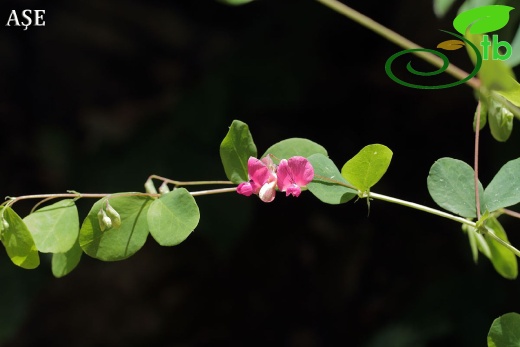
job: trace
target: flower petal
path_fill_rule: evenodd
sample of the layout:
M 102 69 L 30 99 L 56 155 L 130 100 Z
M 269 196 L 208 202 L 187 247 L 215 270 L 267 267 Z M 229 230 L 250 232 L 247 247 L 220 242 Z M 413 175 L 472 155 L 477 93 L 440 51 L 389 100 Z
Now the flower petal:
M 293 184 L 294 182 L 293 178 L 292 178 L 290 169 L 288 165 L 288 161 L 286 159 L 282 159 L 279 164 L 278 166 L 277 173 L 277 181 L 278 189 L 283 192 L 285 192 L 287 188 Z
M 272 181 L 263 185 L 258 194 L 259 198 L 263 201 L 266 202 L 270 202 L 274 200 L 276 193 L 276 181 Z
M 236 190 L 238 194 L 244 195 L 247 196 L 251 196 L 253 193 L 253 188 L 250 182 L 243 182 L 239 184 Z
M 298 186 L 302 187 L 306 185 L 312 181 L 314 177 L 314 170 L 312 166 L 308 160 L 304 157 L 300 156 L 295 156 L 288 159 L 288 165 L 292 173 L 292 178 L 293 176 L 294 181 Z

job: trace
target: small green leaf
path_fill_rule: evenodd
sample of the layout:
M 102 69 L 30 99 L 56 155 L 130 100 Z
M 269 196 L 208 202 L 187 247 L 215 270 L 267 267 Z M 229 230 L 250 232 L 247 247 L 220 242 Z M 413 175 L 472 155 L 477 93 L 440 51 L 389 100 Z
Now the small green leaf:
M 331 160 L 323 154 L 318 153 L 307 157 L 314 169 L 314 180 L 307 185 L 308 190 L 322 202 L 330 204 L 339 204 L 347 202 L 357 195 L 357 191 L 342 185 L 339 183 L 349 184 L 341 175 L 340 171 Z
M 32 235 L 38 250 L 44 253 L 63 253 L 71 249 L 78 237 L 79 229 L 79 221 L 78 212 L 74 200 L 70 199 L 63 199 L 51 205 L 42 208 L 30 214 L 23 219 Z
M 54 253 L 52 256 L 51 266 L 53 275 L 57 278 L 60 278 L 65 276 L 75 269 L 80 262 L 83 251 L 77 239 L 73 246 L 67 252 L 63 253 Z
M 390 164 L 393 153 L 388 147 L 380 144 L 372 144 L 366 146 L 352 158 L 346 162 L 341 171 L 341 175 L 356 188 L 360 191 L 364 192 L 368 190 L 380 180 L 387 170 Z
M 227 134 L 220 145 L 220 156 L 227 178 L 232 182 L 237 184 L 248 180 L 248 172 L 247 163 L 250 156 L 257 157 L 257 150 L 250 132 L 248 125 L 238 120 L 234 120 L 231 125 Z
M 200 216 L 199 209 L 192 195 L 185 188 L 178 188 L 169 193 L 163 195 L 152 203 L 148 211 L 147 217 L 151 235 L 161 246 L 172 246 L 177 245 L 184 241 L 191 233 L 199 223 Z
M 9 225 L 9 228 L 3 228 L 1 240 L 11 261 L 16 265 L 26 269 L 33 269 L 39 266 L 40 262 L 39 255 L 35 244 L 31 234 L 23 221 L 15 211 L 10 207 L 0 207 L 0 213 Z
M 518 179 L 520 176 L 520 158 L 517 158 L 506 163 L 498 172 L 486 188 L 484 192 L 484 199 L 485 207 L 488 211 L 492 212 L 502 208 L 512 206 L 520 202 L 520 187 Z
M 474 262 L 477 263 L 478 261 L 478 257 L 479 251 L 484 254 L 487 258 L 491 258 L 489 247 L 483 235 L 478 233 L 476 229 L 466 224 L 462 224 L 462 230 L 467 234 Z
M 490 259 L 496 271 L 505 278 L 510 279 L 516 279 L 518 275 L 518 268 L 516 255 L 497 241 L 485 234 L 483 234 L 489 246 L 490 252 Z M 486 220 L 486 227 L 492 230 L 497 237 L 509 243 L 506 233 L 502 226 L 495 217 L 491 217 Z
M 470 34 L 482 34 L 492 32 L 502 28 L 509 22 L 509 12 L 514 9 L 513 7 L 501 5 L 489 5 L 468 10 L 461 13 L 453 20 L 453 25 L 456 30 L 463 35 L 464 35 L 469 27 Z
M 427 186 L 430 194 L 434 201 L 441 207 L 451 212 L 459 215 L 463 217 L 472 218 L 476 218 L 476 203 L 475 190 L 474 171 L 472 167 L 460 160 L 449 158 L 441 158 L 434 163 L 430 169 L 427 181 Z M 481 205 L 482 207 L 483 188 L 479 181 L 479 195 L 481 198 Z
M 327 156 L 327 152 L 324 147 L 310 140 L 303 138 L 288 138 L 290 139 L 283 140 L 273 145 L 266 150 L 262 157 L 264 157 L 270 154 L 279 159 L 288 159 L 294 156 L 302 156 L 307 158 L 312 155 L 318 153 Z
M 101 199 L 96 202 L 82 224 L 80 231 L 79 240 L 80 245 L 84 252 L 91 257 L 106 261 L 113 261 L 125 259 L 131 256 L 141 249 L 145 242 L 149 233 L 148 229 L 147 216 L 148 209 L 154 199 L 146 196 L 132 195 L 121 195 L 115 194 L 110 197 L 110 204 L 119 212 L 121 219 L 121 226 L 117 229 L 113 228 L 109 230 L 103 231 L 100 228 L 97 213 L 104 206 L 106 198 Z
M 520 314 L 515 312 L 511 312 L 503 315 L 494 320 L 492 324 L 488 333 L 487 339 L 488 347 L 516 347 L 520 346 Z

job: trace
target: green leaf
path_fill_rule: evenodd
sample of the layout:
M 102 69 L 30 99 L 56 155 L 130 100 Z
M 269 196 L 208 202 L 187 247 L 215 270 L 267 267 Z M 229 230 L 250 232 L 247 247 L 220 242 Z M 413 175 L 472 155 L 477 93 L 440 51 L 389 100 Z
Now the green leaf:
M 492 212 L 502 208 L 512 206 L 520 202 L 520 184 L 518 179 L 520 176 L 520 158 L 517 158 L 506 163 L 498 172 L 486 188 L 484 192 L 484 199 L 485 207 L 488 211 Z
M 513 122 L 514 116 L 512 112 L 507 109 L 504 105 L 499 103 L 494 100 L 491 100 L 488 105 L 488 114 L 487 116 L 491 133 L 496 140 L 500 142 L 504 142 L 508 140 L 512 132 Z
M 487 339 L 488 347 L 516 347 L 520 346 L 520 314 L 514 312 L 510 312 L 501 316 L 494 320 L 492 324 L 488 333 Z
M 474 171 L 472 167 L 460 160 L 449 158 L 441 158 L 434 163 L 430 169 L 427 181 L 427 186 L 430 194 L 434 201 L 441 207 L 460 216 L 468 218 L 476 218 L 476 203 L 475 190 Z M 483 188 L 479 181 L 479 195 L 481 198 L 481 205 L 482 207 Z
M 3 229 L 1 239 L 8 255 L 12 262 L 16 265 L 26 269 L 33 269 L 39 266 L 40 262 L 39 255 L 35 244 L 31 234 L 23 221 L 15 211 L 10 207 L 0 207 L 0 213 L 8 224 L 9 226 Z
M 455 2 L 457 0 L 434 0 L 433 3 L 433 7 L 435 15 L 439 18 L 443 18 Z
M 234 120 L 231 125 L 227 134 L 220 145 L 220 156 L 227 178 L 232 182 L 237 184 L 248 180 L 248 170 L 247 163 L 250 156 L 257 157 L 257 150 L 252 138 L 248 125 L 238 120 Z
M 151 235 L 161 246 L 172 246 L 177 245 L 184 241 L 191 233 L 199 223 L 200 216 L 199 209 L 192 195 L 185 188 L 178 188 L 169 193 L 163 195 L 152 203 L 148 211 L 147 217 Z
M 121 220 L 121 227 L 101 231 L 97 215 L 98 211 L 103 207 L 107 198 L 100 199 L 95 203 L 82 225 L 80 230 L 79 241 L 81 247 L 86 254 L 95 258 L 106 261 L 113 261 L 125 259 L 133 255 L 145 244 L 148 234 L 147 213 L 151 204 L 154 199 L 146 196 L 132 195 L 123 195 L 115 194 L 110 197 L 110 203 L 115 210 L 120 214 Z
M 505 278 L 510 279 L 516 279 L 518 275 L 518 268 L 516 255 L 497 241 L 485 234 L 483 234 L 489 246 L 490 252 L 490 259 L 496 271 Z M 499 221 L 494 217 L 489 217 L 485 223 L 486 227 L 491 229 L 497 237 L 509 243 L 506 233 Z
M 79 231 L 79 219 L 76 205 L 72 199 L 64 199 L 53 204 L 42 208 L 30 214 L 23 219 L 25 223 L 32 235 L 37 248 L 40 252 L 47 253 L 63 253 L 72 248 L 78 237 Z
M 482 34 L 492 32 L 502 28 L 509 22 L 509 12 L 514 9 L 513 7 L 501 5 L 488 5 L 467 10 L 461 13 L 454 19 L 453 24 L 454 28 L 460 33 L 464 35 L 468 29 L 470 34 Z
M 51 266 L 53 275 L 57 278 L 60 278 L 65 276 L 75 269 L 80 262 L 83 251 L 79 243 L 79 238 L 74 244 L 67 252 L 63 253 L 54 253 L 52 256 Z
M 355 156 L 345 163 L 341 171 L 341 175 L 356 188 L 360 191 L 364 192 L 368 190 L 380 180 L 387 170 L 390 164 L 393 153 L 388 147 L 380 144 L 372 144 L 366 146 L 358 152 Z
M 302 156 L 307 158 L 312 155 L 318 153 L 327 156 L 328 154 L 324 147 L 310 140 L 303 138 L 290 138 L 281 141 L 273 145 L 266 150 L 262 157 L 264 157 L 270 154 L 279 159 L 287 159 L 294 156 Z
M 357 195 L 357 191 L 342 185 L 339 183 L 349 184 L 340 174 L 339 170 L 331 160 L 323 154 L 318 153 L 312 155 L 307 158 L 313 167 L 315 175 L 313 181 L 308 184 L 307 185 L 308 190 L 322 202 L 330 204 L 339 204 L 347 202 Z

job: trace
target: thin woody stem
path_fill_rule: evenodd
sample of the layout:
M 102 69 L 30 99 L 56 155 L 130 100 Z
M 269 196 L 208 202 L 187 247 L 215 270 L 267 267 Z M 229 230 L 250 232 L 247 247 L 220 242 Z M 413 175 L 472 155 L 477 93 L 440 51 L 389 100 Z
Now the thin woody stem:
M 172 184 L 176 186 L 200 185 L 211 185 L 230 184 L 234 184 L 233 182 L 229 181 L 178 181 L 170 179 L 156 175 L 151 175 L 150 174 L 149 179 L 155 179 Z
M 476 112 L 475 135 L 474 163 L 474 173 L 475 195 L 476 209 L 477 215 L 477 219 L 480 220 L 481 216 L 480 204 L 479 189 L 478 169 L 479 149 L 479 139 L 480 123 L 481 103 L 479 98 Z

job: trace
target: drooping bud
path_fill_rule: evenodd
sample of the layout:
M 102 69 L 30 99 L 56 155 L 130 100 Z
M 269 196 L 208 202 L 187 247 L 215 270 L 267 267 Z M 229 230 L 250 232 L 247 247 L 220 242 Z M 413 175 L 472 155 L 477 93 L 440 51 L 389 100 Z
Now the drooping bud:
M 165 182 L 163 182 L 159 188 L 159 193 L 161 194 L 165 194 L 170 192 L 171 190 L 169 188 L 167 183 Z
M 111 225 L 115 228 L 117 229 L 118 228 L 121 226 L 121 218 L 118 212 L 109 204 L 108 200 L 107 199 L 106 213 L 111 221 Z
M 112 222 L 110 218 L 102 208 L 101 208 L 97 215 L 98 216 L 98 220 L 101 231 L 110 230 L 108 229 L 112 228 Z

